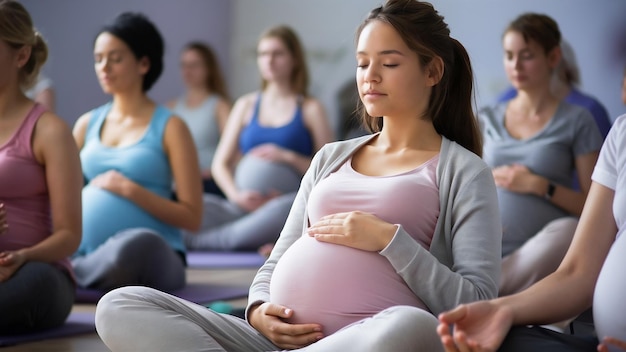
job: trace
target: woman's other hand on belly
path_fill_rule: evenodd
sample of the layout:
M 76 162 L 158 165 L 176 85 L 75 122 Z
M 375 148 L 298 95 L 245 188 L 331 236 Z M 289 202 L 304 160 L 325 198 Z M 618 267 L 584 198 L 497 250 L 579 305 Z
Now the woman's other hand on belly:
M 266 195 L 259 192 L 247 190 L 243 190 L 238 193 L 235 199 L 232 200 L 235 204 L 245 211 L 250 213 L 256 210 L 261 207 L 266 203 L 276 197 L 280 195 L 278 192 L 272 192 Z
M 332 243 L 367 251 L 381 251 L 390 243 L 397 230 L 397 225 L 391 224 L 384 221 L 372 214 L 356 211 L 353 212 L 339 213 L 322 217 L 307 230 L 308 235 L 321 242 Z
M 323 328 L 318 324 L 292 324 L 284 322 L 293 315 L 293 310 L 276 304 L 266 302 L 255 307 L 251 308 L 248 317 L 250 324 L 267 338 L 274 344 L 283 349 L 297 349 L 311 344 L 321 339 L 323 336 L 321 332 Z
M 120 196 L 127 198 L 129 193 L 128 189 L 132 186 L 133 182 L 121 173 L 115 170 L 110 170 L 98 175 L 90 181 L 90 185 L 92 185 L 111 192 Z

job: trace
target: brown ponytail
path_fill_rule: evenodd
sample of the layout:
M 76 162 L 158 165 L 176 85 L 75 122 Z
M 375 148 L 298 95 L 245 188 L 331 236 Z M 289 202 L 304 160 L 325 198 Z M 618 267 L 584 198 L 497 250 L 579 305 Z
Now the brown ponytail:
M 31 46 L 31 54 L 26 64 L 20 69 L 19 84 L 24 88 L 29 88 L 35 81 L 41 68 L 47 60 L 48 54 L 47 46 L 41 35 L 34 29 L 32 20 L 29 13 L 19 2 L 12 0 L 0 0 L 0 40 L 5 42 L 14 49 L 19 49 L 25 46 Z
M 460 42 L 450 36 L 450 31 L 447 24 L 430 3 L 413 0 L 388 0 L 385 4 L 371 11 L 368 17 L 361 25 L 357 31 L 357 37 L 368 23 L 374 20 L 378 20 L 389 24 L 397 31 L 409 48 L 418 54 L 421 67 L 427 67 L 437 56 L 443 61 L 444 67 L 442 78 L 433 88 L 425 115 L 419 118 L 430 119 L 438 133 L 459 144 L 478 155 L 482 156 L 482 146 L 481 137 L 473 108 L 473 74 L 469 57 L 465 49 Z M 378 131 L 382 128 L 382 118 L 369 116 L 359 101 L 358 109 L 361 113 L 363 125 L 373 132 Z

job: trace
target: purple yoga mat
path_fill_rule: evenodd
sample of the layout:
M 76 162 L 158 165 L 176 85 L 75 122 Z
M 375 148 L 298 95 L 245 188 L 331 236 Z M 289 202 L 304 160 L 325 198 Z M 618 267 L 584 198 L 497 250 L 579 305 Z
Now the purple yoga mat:
M 216 301 L 241 298 L 247 296 L 248 292 L 248 288 L 246 287 L 209 284 L 190 283 L 183 288 L 168 293 L 195 303 L 204 304 Z M 78 288 L 76 294 L 75 303 L 96 303 L 106 292 L 98 290 Z
M 222 269 L 233 268 L 259 268 L 265 263 L 265 257 L 255 252 L 187 252 L 187 263 L 190 268 L 218 268 Z
M 63 326 L 43 331 L 32 333 L 9 336 L 4 336 L 0 335 L 0 346 L 6 346 L 19 344 L 49 339 L 67 337 L 82 334 L 95 333 L 95 313 L 91 312 L 78 312 L 76 313 L 71 313 Z

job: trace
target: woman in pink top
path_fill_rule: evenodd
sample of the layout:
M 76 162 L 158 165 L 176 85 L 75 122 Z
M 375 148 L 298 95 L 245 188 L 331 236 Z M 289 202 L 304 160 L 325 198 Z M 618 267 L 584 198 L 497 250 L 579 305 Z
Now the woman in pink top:
M 80 194 L 82 179 L 77 149 L 68 126 L 57 116 L 25 97 L 21 89 L 33 82 L 47 57 L 47 48 L 41 36 L 35 31 L 29 14 L 17 1 L 0 0 L 0 335 L 14 334 L 51 328 L 63 324 L 72 307 L 75 289 L 72 272 L 67 257 L 77 249 L 81 236 L 81 207 Z
M 495 186 L 491 171 L 480 158 L 481 142 L 472 109 L 472 72 L 467 52 L 459 42 L 451 37 L 448 26 L 432 5 L 413 0 L 391 0 L 373 10 L 358 30 L 356 78 L 362 104 L 364 121 L 374 133 L 360 138 L 327 144 L 315 156 L 303 179 L 289 216 L 272 253 L 253 281 L 245 321 L 230 315 L 223 315 L 152 289 L 141 287 L 127 287 L 110 292 L 100 300 L 96 314 L 97 331 L 112 351 L 138 350 L 161 351 L 270 351 L 286 349 L 313 351 L 440 351 L 442 347 L 436 332 L 437 320 L 434 315 L 458 304 L 497 296 L 500 266 L 501 232 Z M 150 337 L 136 338 L 144 331 L 159 331 Z

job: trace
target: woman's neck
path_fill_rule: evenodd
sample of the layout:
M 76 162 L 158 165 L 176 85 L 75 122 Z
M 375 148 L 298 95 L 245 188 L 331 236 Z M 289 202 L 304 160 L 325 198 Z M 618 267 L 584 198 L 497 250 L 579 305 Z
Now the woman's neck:
M 561 100 L 554 96 L 549 87 L 545 89 L 534 91 L 524 91 L 520 90 L 512 102 L 517 110 L 523 114 L 529 116 L 541 116 L 543 112 L 550 109 Z
M 193 100 L 202 100 L 212 94 L 212 92 L 205 87 L 203 86 L 201 87 L 189 87 L 186 93 L 188 99 Z
M 11 118 L 15 115 L 14 113 L 28 102 L 28 98 L 27 98 L 19 87 L 12 86 L 8 86 L 1 90 L 0 91 L 0 119 L 7 118 Z
M 557 99 L 561 100 L 566 98 L 570 93 L 572 89 L 572 86 L 567 83 L 561 78 L 555 75 L 555 76 L 551 82 L 551 87 L 550 89 L 552 93 Z
M 288 82 L 269 82 L 263 91 L 263 95 L 272 98 L 282 98 L 291 96 L 296 95 L 291 86 Z
M 151 101 L 144 92 L 140 91 L 139 92 L 119 94 L 113 95 L 113 102 L 111 110 L 116 114 L 120 116 L 133 117 L 137 117 L 142 115 L 142 113 L 145 109 L 154 105 L 154 102 Z
M 433 151 L 439 151 L 442 138 L 435 129 L 432 121 L 414 116 L 409 117 L 401 118 L 384 117 L 383 127 L 377 142 L 378 145 L 390 151 L 396 151 L 404 149 L 409 149 Z

